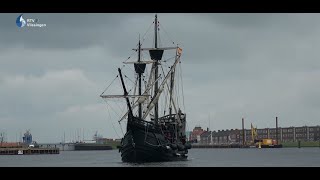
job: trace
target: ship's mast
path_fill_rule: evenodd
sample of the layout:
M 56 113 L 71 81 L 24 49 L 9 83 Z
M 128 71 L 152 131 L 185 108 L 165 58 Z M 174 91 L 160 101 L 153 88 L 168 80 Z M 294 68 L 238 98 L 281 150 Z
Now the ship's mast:
M 154 28 L 155 34 L 155 48 L 159 48 L 157 46 L 157 36 L 158 26 L 157 13 L 155 16 L 155 24 Z M 154 119 L 156 124 L 158 123 L 158 102 L 156 102 L 154 108 L 154 115 L 155 115 Z M 158 62 L 159 61 L 155 62 L 155 74 L 154 78 L 155 80 L 158 79 Z M 158 92 L 158 80 L 155 84 L 154 89 L 154 95 L 156 96 Z
M 170 101 L 169 112 L 171 118 L 172 112 L 172 102 L 171 104 L 173 96 L 174 81 L 174 69 L 171 73 L 170 89 L 170 99 L 169 103 Z
M 141 76 L 142 72 L 140 70 L 138 74 L 139 82 L 139 97 L 141 94 Z M 141 60 L 141 49 L 140 36 L 139 38 L 139 42 L 138 57 L 138 62 L 142 61 Z M 139 113 L 139 117 L 141 120 L 142 116 L 142 106 L 140 102 L 139 103 L 139 110 L 138 108 Z
M 124 92 L 124 96 L 126 97 L 126 100 L 129 111 L 129 117 L 134 117 L 133 116 L 132 110 L 129 100 L 130 99 L 126 96 L 128 96 L 128 93 L 125 86 L 122 75 L 121 70 L 119 67 L 118 70 L 120 77 Z M 128 118 L 128 119 L 129 120 L 131 118 Z
M 171 74 L 171 83 L 170 87 L 171 91 L 170 95 L 171 95 L 170 101 L 172 101 L 171 111 L 172 114 L 172 105 L 176 113 L 177 111 L 176 107 L 174 104 L 174 99 L 172 98 L 173 92 L 174 76 L 175 72 L 170 72 L 175 70 L 174 69 L 179 60 L 180 56 L 177 57 L 173 66 L 171 66 L 170 71 L 159 85 L 159 62 L 162 58 L 164 50 L 177 50 L 178 47 L 158 47 L 158 27 L 159 23 L 156 13 L 154 23 L 154 47 L 148 48 L 141 48 L 140 36 L 139 39 L 139 44 L 138 48 L 134 48 L 133 50 L 138 51 L 138 61 L 132 62 L 122 62 L 128 64 L 134 64 L 135 71 L 137 74 L 137 80 L 139 80 L 138 85 L 138 95 L 128 95 L 125 91 L 125 95 L 100 95 L 100 97 L 105 98 L 115 98 L 126 97 L 127 102 L 129 109 L 127 113 L 123 115 L 119 122 L 124 119 L 127 115 L 132 114 L 132 109 L 138 106 L 139 118 L 144 119 L 149 115 L 150 111 L 154 110 L 154 116 L 153 120 L 155 124 L 158 124 L 159 116 L 159 112 L 158 101 L 161 94 L 163 90 L 164 82 L 166 82 Z M 141 77 L 145 70 L 147 64 L 152 63 L 152 66 L 148 83 L 148 85 L 142 94 L 142 81 Z M 142 104 L 146 101 L 148 96 L 152 95 L 144 95 L 153 90 L 154 94 L 146 109 L 145 113 L 143 110 Z M 150 56 L 152 61 L 145 61 L 141 60 L 141 51 L 149 51 Z M 128 102 L 128 97 L 136 97 L 141 97 L 131 106 Z M 124 87 L 123 79 L 122 84 Z

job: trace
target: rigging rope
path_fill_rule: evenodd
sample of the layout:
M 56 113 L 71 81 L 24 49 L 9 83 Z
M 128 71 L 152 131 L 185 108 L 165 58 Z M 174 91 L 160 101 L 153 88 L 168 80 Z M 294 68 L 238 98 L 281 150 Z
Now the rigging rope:
M 179 64 L 180 70 L 181 83 L 182 89 L 182 98 L 184 111 L 186 111 L 185 106 L 184 96 L 184 92 L 183 88 L 184 90 L 183 84 L 182 73 L 181 62 L 181 60 Z
M 176 81 L 175 85 L 176 84 L 175 88 L 176 98 L 177 107 L 180 107 L 179 98 L 179 91 L 180 93 L 179 88 L 180 90 L 179 85 L 179 77 L 178 79 L 177 77 Z M 179 71 L 177 69 L 174 70 Z M 176 73 L 178 73 L 177 71 Z
M 145 35 L 146 37 L 147 31 L 148 33 L 150 29 L 154 23 L 154 20 L 153 23 L 151 23 L 148 29 L 145 33 L 142 38 L 142 41 L 141 43 L 142 45 L 145 39 Z
M 138 80 L 138 75 L 136 75 L 136 80 L 134 84 L 134 90 L 133 95 L 137 94 L 136 93 L 137 86 Z M 134 97 L 132 101 L 135 101 L 135 97 Z
M 158 145 L 155 145 L 148 142 L 147 141 L 148 129 L 149 125 L 147 122 L 147 125 L 145 127 L 145 138 L 144 142 L 152 146 L 158 147 L 162 145 L 160 145 L 161 143 L 160 144 L 159 139 L 155 136 L 154 132 L 153 134 L 157 140 L 158 141 Z
M 170 100 L 170 94 L 169 89 L 165 95 L 166 95 L 165 98 L 166 96 L 165 103 L 165 108 L 166 108 L 171 105 L 169 104 L 171 103 Z
M 148 29 L 143 36 L 142 39 L 141 46 L 145 40 L 145 38 L 146 34 L 147 34 L 154 23 L 155 22 L 151 23 Z M 125 62 L 129 60 L 131 57 L 136 51 L 132 52 Z M 136 45 L 136 49 L 139 45 L 139 44 L 138 42 Z
M 116 79 L 117 77 L 118 79 L 118 74 L 112 81 L 109 85 L 101 94 L 101 95 L 105 93 L 105 92 L 111 85 Z
M 148 51 L 142 51 L 141 55 L 145 54 L 148 58 L 149 54 L 146 52 Z
M 160 22 L 159 24 L 164 32 L 166 33 L 170 41 L 174 44 L 176 44 L 174 42 L 165 29 Z
M 169 58 L 161 61 L 166 63 L 168 63 L 166 62 L 175 58 L 175 56 Z M 168 67 L 169 67 L 169 66 L 168 65 Z
M 124 62 L 127 62 L 135 52 L 132 52 L 130 55 Z
M 129 79 L 135 86 L 135 82 L 127 76 L 124 74 L 125 78 Z
M 124 135 L 124 134 L 121 124 L 121 122 L 118 122 L 120 126 L 120 130 L 121 130 L 123 137 Z
M 108 103 L 107 106 L 107 110 L 108 108 L 107 112 L 108 110 L 110 120 L 112 125 L 115 132 L 118 137 L 119 139 L 120 137 L 115 129 L 113 122 L 111 119 L 112 119 L 111 116 L 108 106 Z M 106 102 L 106 101 L 105 100 L 105 102 Z
M 120 113 L 120 114 L 124 114 L 124 112 L 128 109 L 124 107 L 122 109 L 118 103 L 114 103 L 117 105 L 121 112 Z
M 125 66 L 127 67 L 133 72 L 135 73 L 135 69 L 134 71 L 130 66 Z
M 167 100 L 169 92 L 164 91 L 165 96 L 164 109 L 164 116 L 165 114 L 165 110 L 167 106 Z M 165 77 L 165 73 L 162 64 L 161 67 L 162 72 L 164 75 Z M 168 88 L 168 86 L 167 82 L 165 82 L 167 86 Z M 170 101 L 169 103 L 171 103 Z
M 147 87 L 147 80 L 144 80 L 146 79 L 144 78 L 149 76 L 149 72 L 147 67 L 145 70 L 145 75 L 143 77 L 143 81 L 145 86 L 145 90 Z
M 113 106 L 110 106 L 108 102 L 105 100 L 105 101 L 110 107 L 110 109 L 114 111 L 117 115 L 117 117 L 118 115 L 120 119 L 122 117 L 111 107 Z

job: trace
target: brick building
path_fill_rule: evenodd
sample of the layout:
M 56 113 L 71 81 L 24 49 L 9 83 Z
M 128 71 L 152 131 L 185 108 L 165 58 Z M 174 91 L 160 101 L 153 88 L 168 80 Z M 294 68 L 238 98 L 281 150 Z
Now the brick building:
M 278 130 L 278 137 L 276 133 L 278 129 L 274 128 L 269 128 L 257 129 L 258 139 L 264 139 L 268 138 L 276 140 L 278 138 L 279 142 L 285 142 L 308 141 L 320 141 L 320 125 L 316 126 L 312 126 L 292 127 L 283 127 L 285 128 L 279 127 Z M 197 142 L 204 144 L 221 144 L 242 143 L 243 141 L 243 129 L 238 129 L 211 131 L 205 131 L 200 127 L 196 127 L 191 134 L 192 139 L 197 139 Z M 251 142 L 252 138 L 251 129 L 245 129 L 245 138 L 246 142 Z

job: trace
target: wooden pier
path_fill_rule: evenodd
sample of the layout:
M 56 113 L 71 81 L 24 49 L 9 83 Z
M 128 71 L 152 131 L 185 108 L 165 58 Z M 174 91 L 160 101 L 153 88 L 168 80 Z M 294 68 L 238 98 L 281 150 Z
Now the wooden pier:
M 0 148 L 0 155 L 30 155 L 47 154 L 59 154 L 59 148 Z

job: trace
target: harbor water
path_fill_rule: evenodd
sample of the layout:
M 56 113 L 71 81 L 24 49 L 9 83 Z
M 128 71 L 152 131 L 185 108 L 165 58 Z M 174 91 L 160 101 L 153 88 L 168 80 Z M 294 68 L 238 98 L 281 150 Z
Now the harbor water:
M 41 167 L 102 167 L 113 167 L 148 166 L 175 167 L 254 167 L 294 167 L 298 166 L 309 167 L 320 167 L 320 148 L 290 148 L 268 149 L 243 149 L 232 148 L 228 149 L 193 149 L 189 150 L 189 157 L 187 161 L 154 163 L 136 164 L 123 163 L 121 160 L 120 153 L 116 150 L 90 151 L 61 151 L 60 154 L 54 155 L 6 155 L 0 156 L 0 167 Z

